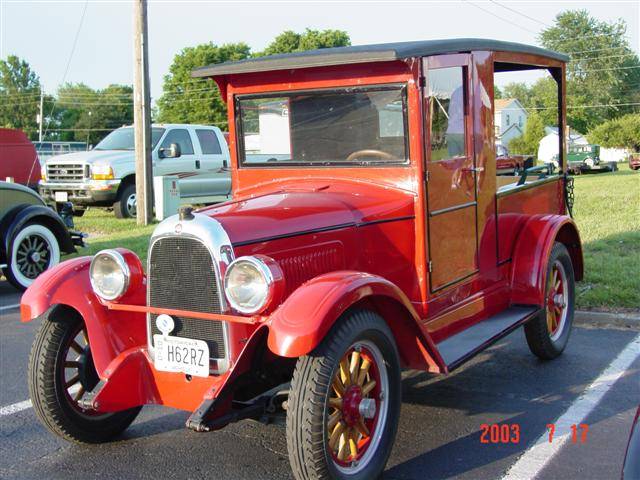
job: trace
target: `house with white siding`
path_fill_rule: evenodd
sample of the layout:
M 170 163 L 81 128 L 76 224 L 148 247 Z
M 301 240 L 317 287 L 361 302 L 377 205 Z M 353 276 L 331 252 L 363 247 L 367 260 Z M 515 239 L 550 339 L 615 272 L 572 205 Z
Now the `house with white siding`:
M 526 110 L 518 100 L 514 98 L 509 98 L 505 99 L 496 99 L 494 103 L 494 120 L 496 144 L 507 146 L 511 140 L 520 136 L 524 133 L 526 125 L 528 114 Z

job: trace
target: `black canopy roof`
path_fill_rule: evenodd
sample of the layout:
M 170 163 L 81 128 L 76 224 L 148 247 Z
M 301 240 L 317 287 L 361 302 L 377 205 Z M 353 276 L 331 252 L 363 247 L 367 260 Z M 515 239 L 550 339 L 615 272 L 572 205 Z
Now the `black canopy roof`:
M 239 61 L 214 64 L 196 69 L 192 73 L 192 77 L 207 77 L 220 75 L 306 68 L 330 65 L 393 61 L 407 58 L 449 53 L 460 53 L 481 50 L 500 51 L 535 54 L 566 62 L 570 59 L 564 54 L 533 46 L 516 43 L 485 39 L 463 38 L 462 39 L 432 40 L 366 45 L 330 48 L 253 58 Z

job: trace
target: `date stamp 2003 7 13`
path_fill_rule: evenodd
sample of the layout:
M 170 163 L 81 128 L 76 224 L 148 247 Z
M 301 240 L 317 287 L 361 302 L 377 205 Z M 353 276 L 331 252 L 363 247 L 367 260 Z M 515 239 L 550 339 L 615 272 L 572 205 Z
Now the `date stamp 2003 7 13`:
M 518 444 L 520 441 L 520 425 L 517 423 L 510 424 L 507 423 L 503 424 L 480 424 L 481 433 L 480 438 L 480 443 L 489 444 Z M 578 425 L 575 424 L 571 425 L 571 437 L 572 443 L 586 443 L 589 429 L 588 424 L 582 423 Z M 548 432 L 548 441 L 552 444 L 556 429 L 555 424 L 551 423 L 546 425 Z

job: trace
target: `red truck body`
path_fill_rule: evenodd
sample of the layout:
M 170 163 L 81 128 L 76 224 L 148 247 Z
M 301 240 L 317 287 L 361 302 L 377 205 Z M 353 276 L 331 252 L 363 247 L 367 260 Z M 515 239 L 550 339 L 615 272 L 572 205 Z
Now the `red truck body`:
M 72 260 L 42 275 L 22 298 L 22 321 L 42 316 L 54 326 L 64 319 L 83 344 L 70 348 L 90 352 L 96 374 L 89 391 L 67 396 L 78 415 L 113 414 L 124 423 L 143 404 L 160 404 L 193 412 L 186 425 L 197 431 L 208 431 L 253 414 L 273 389 L 292 379 L 287 409 L 292 468 L 297 478 L 310 478 L 302 464 L 316 463 L 336 478 L 371 478 L 379 476 L 391 449 L 400 403 L 400 366 L 445 374 L 516 328 L 524 325 L 531 350 L 544 359 L 559 355 L 568 339 L 573 313 L 574 281 L 583 278 L 582 253 L 578 230 L 569 215 L 564 159 L 559 173 L 529 172 L 520 177 L 498 176 L 494 141 L 493 72 L 526 68 L 549 70 L 558 83 L 560 129 L 564 129 L 565 56 L 527 46 L 490 41 L 461 39 L 338 49 L 265 58 L 204 68 L 195 75 L 215 79 L 228 106 L 233 200 L 194 212 L 187 209 L 158 225 L 151 239 L 146 274 L 137 255 L 123 248 Z M 279 151 L 290 148 L 290 155 L 253 157 L 245 145 L 260 127 L 260 112 L 277 116 L 289 141 L 277 143 Z M 100 285 L 117 278 L 96 273 L 106 264 L 125 280 L 120 291 L 109 297 Z M 204 374 L 192 374 L 197 364 L 198 341 L 210 343 L 211 364 Z M 317 452 L 301 423 L 307 414 L 318 428 Z M 257 308 L 242 307 L 236 295 L 251 297 L 259 290 L 262 299 Z M 437 115 L 448 120 L 450 128 L 437 130 Z M 174 343 L 190 354 L 176 361 Z M 452 78 L 463 86 L 446 93 Z M 333 152 L 326 159 L 317 155 L 322 149 Z M 402 123 L 386 122 L 396 114 Z M 448 79 L 437 88 L 437 78 Z
M 38 156 L 35 147 L 24 132 L 14 129 L 0 128 L 0 179 L 4 180 L 8 177 L 12 177 L 14 182 L 32 187 L 36 186 L 40 177 L 40 166 Z

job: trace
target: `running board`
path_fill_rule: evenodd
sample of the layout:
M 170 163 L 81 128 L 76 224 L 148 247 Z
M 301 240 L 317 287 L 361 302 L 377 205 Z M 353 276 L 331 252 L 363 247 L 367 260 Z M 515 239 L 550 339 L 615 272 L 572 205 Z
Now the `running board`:
M 444 340 L 436 346 L 449 371 L 453 370 L 492 344 L 538 315 L 541 311 L 540 307 L 530 306 L 512 306 L 497 314 L 484 320 L 465 330 Z

